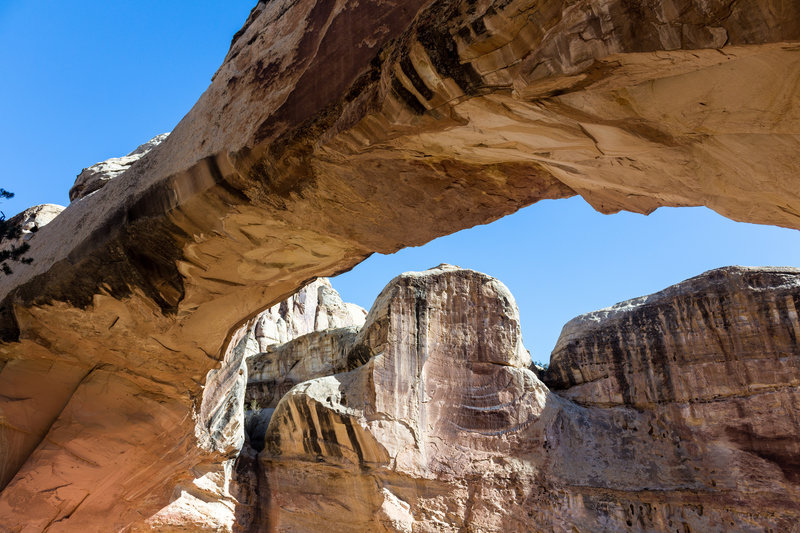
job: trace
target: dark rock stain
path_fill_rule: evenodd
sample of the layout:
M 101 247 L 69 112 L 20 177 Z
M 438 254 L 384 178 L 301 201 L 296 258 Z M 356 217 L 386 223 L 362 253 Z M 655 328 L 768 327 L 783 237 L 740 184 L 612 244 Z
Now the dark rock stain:
M 423 114 L 426 110 L 425 106 L 421 104 L 415 95 L 405 88 L 397 78 L 393 77 L 392 80 L 392 91 L 414 114 L 419 115 Z
M 744 451 L 754 454 L 763 459 L 773 463 L 781 470 L 787 481 L 800 485 L 800 449 L 794 436 L 787 437 L 759 435 L 750 425 L 727 428 L 726 435 Z
M 319 437 L 312 415 L 308 406 L 302 402 L 297 402 L 296 404 L 300 418 L 306 422 L 303 426 L 305 429 L 303 439 L 303 446 L 305 453 L 317 456 L 322 456 L 322 450 L 320 446 Z M 271 434 L 276 432 L 267 432 Z
M 357 455 L 360 464 L 364 464 L 364 457 L 362 449 L 360 444 L 357 438 L 355 431 L 353 427 L 352 421 L 349 417 L 342 415 L 341 420 L 346 430 L 349 439 L 353 449 Z
M 460 63 L 457 46 L 454 40 L 446 28 L 438 24 L 429 24 L 418 31 L 417 38 L 428 54 L 434 67 L 442 77 L 451 78 L 461 89 L 466 95 L 475 95 L 483 85 L 482 78 L 470 63 Z
M 411 82 L 414 87 L 423 98 L 430 101 L 434 95 L 430 88 L 426 85 L 424 81 L 420 76 L 413 64 L 408 54 L 405 54 L 401 59 L 399 63 L 401 69 Z
M 347 356 L 346 371 L 351 371 L 367 363 L 372 356 L 370 348 L 364 344 L 359 344 L 351 349 Z

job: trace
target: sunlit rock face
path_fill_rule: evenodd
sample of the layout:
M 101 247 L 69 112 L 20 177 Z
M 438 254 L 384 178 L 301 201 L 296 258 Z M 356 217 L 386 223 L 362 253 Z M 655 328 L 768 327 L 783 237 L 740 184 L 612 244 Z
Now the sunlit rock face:
M 625 363 L 650 368 L 650 381 L 663 400 L 630 406 L 620 402 L 597 401 L 584 383 L 552 392 L 527 368 L 529 361 L 520 341 L 518 312 L 510 294 L 501 283 L 483 274 L 446 265 L 421 273 L 407 273 L 393 280 L 378 298 L 360 332 L 336 330 L 300 338 L 284 346 L 304 366 L 324 358 L 343 371 L 297 384 L 279 401 L 265 434 L 265 446 L 255 466 L 250 459 L 250 502 L 257 499 L 260 513 L 248 516 L 239 525 L 253 531 L 587 531 L 790 531 L 800 518 L 798 464 L 798 344 L 791 339 L 798 326 L 793 300 L 800 295 L 800 270 L 728 268 L 710 272 L 659 293 L 581 317 L 567 325 L 545 380 L 555 384 L 561 371 L 579 372 L 575 357 L 565 357 L 562 347 L 579 342 L 586 368 L 621 363 L 606 347 L 610 340 L 587 341 L 603 335 L 643 335 L 651 344 L 677 338 L 695 339 L 672 348 L 676 358 L 702 359 L 708 381 L 739 378 L 729 375 L 731 361 L 758 358 L 782 361 L 782 372 L 765 372 L 751 389 L 739 387 L 727 394 L 698 385 L 692 398 L 668 398 L 668 376 L 685 364 L 656 365 L 648 362 L 649 351 L 630 341 Z M 729 326 L 727 338 L 738 342 L 728 349 L 711 326 L 689 312 L 693 305 L 708 308 L 715 301 L 718 307 L 709 316 L 733 313 L 744 327 Z M 675 301 L 690 302 L 683 320 L 661 321 L 661 328 L 640 329 Z M 775 344 L 751 346 L 754 338 L 775 338 Z M 622 394 L 635 394 L 635 380 L 627 380 Z M 792 308 L 781 314 L 776 302 L 784 302 Z
M 276 0 L 257 4 L 206 92 L 169 137 L 95 192 L 75 201 L 31 240 L 34 262 L 0 278 L 0 383 L 15 383 L 0 390 L 0 439 L 17 442 L 3 461 L 0 523 L 12 530 L 27 528 L 114 532 L 144 521 L 169 504 L 176 486 L 203 477 L 206 465 L 224 463 L 241 433 L 227 430 L 222 441 L 208 440 L 207 415 L 218 412 L 205 391 L 217 390 L 220 398 L 232 397 L 222 388 L 206 387 L 209 370 L 218 370 L 225 384 L 241 383 L 230 370 L 232 341 L 242 325 L 316 278 L 345 271 L 375 252 L 388 253 L 503 216 L 534 202 L 579 194 L 599 210 L 648 212 L 662 205 L 706 205 L 733 219 L 800 228 L 798 105 L 800 3 L 771 0 L 669 0 L 652 5 L 630 0 L 368 1 Z M 388 512 L 403 516 L 403 497 L 386 497 Z
M 20 227 L 21 231 L 20 237 L 12 242 L 4 240 L 0 244 L 0 249 L 5 249 L 9 245 L 17 247 L 23 243 L 28 242 L 35 237 L 38 230 L 53 221 L 65 208 L 62 206 L 54 204 L 43 204 L 29 208 L 7 220 L 8 225 L 14 227 Z
M 313 530 L 319 526 L 319 514 L 335 518 L 330 526 L 337 531 L 375 531 L 456 529 L 469 523 L 501 525 L 514 519 L 508 514 L 520 510 L 514 506 L 498 514 L 502 502 L 508 501 L 516 487 L 491 480 L 485 484 L 475 482 L 490 473 L 520 474 L 514 451 L 542 444 L 527 439 L 530 426 L 535 425 L 545 405 L 546 389 L 527 368 L 530 361 L 521 341 L 518 312 L 512 296 L 501 283 L 483 274 L 446 265 L 421 273 L 407 273 L 393 280 L 378 298 L 343 362 L 361 366 L 351 371 L 308 381 L 296 386 L 279 402 L 266 433 L 266 447 L 260 457 L 269 490 L 269 526 L 278 530 Z M 470 486 L 482 486 L 492 497 L 478 505 L 470 502 Z
M 130 168 L 136 162 L 165 140 L 170 133 L 165 133 L 157 136 L 138 147 L 126 156 L 109 159 L 95 164 L 81 171 L 69 193 L 70 200 L 75 201 L 95 192 L 106 185 L 108 181 L 119 176 Z
M 578 317 L 566 325 L 554 350 L 545 381 L 551 388 L 584 405 L 627 405 L 639 408 L 649 408 L 670 403 L 701 403 L 751 395 L 766 394 L 800 386 L 800 360 L 797 356 L 800 333 L 800 270 L 789 268 L 755 268 L 729 267 L 709 272 L 652 295 L 620 303 L 613 307 Z
M 314 281 L 289 298 L 261 313 L 255 322 L 251 335 L 255 341 L 258 352 L 264 352 L 274 345 L 280 345 L 307 333 L 334 328 L 362 325 L 366 316 L 366 311 L 357 305 L 343 301 L 325 277 Z
M 258 443 L 263 448 L 263 432 L 272 410 L 260 407 L 271 407 L 259 392 L 272 390 L 280 396 L 289 389 L 272 386 L 278 375 L 281 382 L 297 382 L 334 373 L 338 367 L 309 368 L 310 359 L 306 358 L 298 368 L 297 359 L 278 367 L 272 366 L 269 372 L 258 371 L 260 361 L 268 360 L 274 354 L 258 352 L 263 345 L 274 346 L 274 341 L 280 339 L 285 343 L 299 336 L 298 342 L 313 336 L 327 335 L 334 338 L 339 330 L 327 328 L 335 326 L 350 326 L 343 331 L 354 329 L 363 324 L 366 311 L 354 304 L 344 303 L 326 278 L 321 278 L 312 282 L 284 301 L 264 311 L 233 334 L 221 368 L 210 372 L 207 376 L 195 431 L 195 435 L 200 446 L 221 456 L 220 460 L 194 466 L 190 473 L 193 479 L 182 481 L 175 486 L 170 503 L 156 514 L 134 527 L 135 531 L 233 531 L 243 521 L 249 520 L 246 499 L 257 499 L 259 495 L 247 496 L 252 490 L 248 476 L 256 473 L 237 473 L 253 452 L 246 430 L 263 426 Z M 273 376 L 268 388 L 257 388 L 266 373 Z M 278 338 L 266 336 L 263 332 L 277 332 Z M 308 332 L 322 332 L 311 336 Z
M 13 257 L 5 262 L 9 269 L 21 262 L 21 266 L 35 258 L 31 254 L 31 246 L 36 242 L 32 240 L 37 236 L 39 229 L 50 223 L 64 210 L 63 206 L 52 204 L 43 204 L 29 208 L 4 221 L 8 228 L 17 231 L 0 240 L 0 251 L 5 251 L 13 254 L 22 252 L 21 256 Z M 0 275 L 9 275 L 11 272 Z
M 552 390 L 586 408 L 571 407 L 574 413 L 603 413 L 619 449 L 617 457 L 601 457 L 611 449 L 598 444 L 595 437 L 604 433 L 597 424 L 583 438 L 599 447 L 591 455 L 575 452 L 575 443 L 562 440 L 563 468 L 581 488 L 578 493 L 591 494 L 587 487 L 638 491 L 630 519 L 638 530 L 668 530 L 689 526 L 691 531 L 792 531 L 798 522 L 800 489 L 798 408 L 800 404 L 800 322 L 800 270 L 792 268 L 755 268 L 729 267 L 710 271 L 654 294 L 578 317 L 565 326 L 543 378 Z M 564 428 L 579 428 L 586 418 L 564 418 Z

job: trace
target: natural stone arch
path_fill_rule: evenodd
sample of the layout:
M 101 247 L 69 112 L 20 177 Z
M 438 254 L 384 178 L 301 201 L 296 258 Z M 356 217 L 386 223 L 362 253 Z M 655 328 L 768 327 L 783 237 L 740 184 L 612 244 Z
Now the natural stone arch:
M 206 372 L 219 364 L 232 331 L 259 310 L 287 296 L 311 278 L 348 269 L 373 252 L 389 252 L 500 217 L 535 201 L 581 194 L 600 211 L 651 211 L 661 205 L 706 205 L 733 219 L 800 228 L 800 200 L 797 194 L 800 6 L 773 1 L 663 2 L 658 12 L 634 2 L 587 0 L 569 4 L 563 1 L 348 3 L 279 0 L 257 5 L 206 93 L 165 142 L 100 191 L 75 203 L 38 234 L 34 263 L 1 280 L 2 312 L 1 382 L 15 393 L 2 401 L 5 450 L 0 516 L 43 526 L 67 519 L 71 528 L 127 525 L 161 506 L 192 465 L 203 461 L 192 413 L 199 409 Z M 41 493 L 44 466 L 62 489 Z

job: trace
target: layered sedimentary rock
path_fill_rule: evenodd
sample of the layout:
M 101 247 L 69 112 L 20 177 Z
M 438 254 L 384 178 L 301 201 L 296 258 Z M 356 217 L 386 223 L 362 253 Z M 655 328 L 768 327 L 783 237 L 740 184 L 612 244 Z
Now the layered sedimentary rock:
M 9 527 L 116 530 L 147 519 L 169 503 L 175 485 L 196 479 L 199 466 L 224 463 L 228 444 L 208 438 L 206 378 L 213 368 L 227 376 L 231 339 L 241 326 L 312 279 L 346 270 L 374 252 L 389 252 L 502 216 L 538 200 L 581 194 L 599 210 L 648 212 L 660 205 L 705 205 L 738 220 L 800 227 L 797 179 L 800 6 L 771 0 L 667 1 L 654 5 L 618 0 L 413 1 L 409 2 L 280 0 L 258 3 L 207 91 L 167 139 L 93 194 L 76 201 L 36 235 L 32 265 L 21 265 L 0 281 L 0 378 L 14 393 L 0 397 L 0 440 L 29 439 L 29 448 L 9 447 L 14 460 L 3 464 L 7 484 L 0 495 L 0 520 Z M 29 410 L 14 406 L 23 397 Z
M 347 327 L 309 334 L 248 359 L 248 382 L 245 400 L 246 431 L 252 446 L 259 451 L 263 449 L 264 433 L 276 406 L 280 400 L 294 385 L 312 379 L 350 370 L 360 360 L 350 357 L 352 345 L 358 331 L 358 327 Z
M 255 531 L 564 531 L 794 531 L 800 518 L 798 462 L 800 427 L 797 420 L 800 346 L 789 342 L 760 357 L 784 360 L 785 372 L 771 377 L 772 387 L 757 387 L 711 398 L 700 386 L 695 396 L 632 407 L 592 401 L 580 386 L 552 393 L 527 369 L 514 300 L 502 284 L 481 273 L 444 266 L 427 272 L 400 275 L 383 292 L 348 350 L 371 355 L 358 369 L 299 383 L 280 401 L 266 432 L 266 446 L 260 457 L 261 514 L 245 525 Z M 615 355 L 605 348 L 608 335 L 642 335 L 641 328 L 655 312 L 686 301 L 741 318 L 744 328 L 728 327 L 728 338 L 738 342 L 733 352 L 718 344 L 700 320 L 672 321 L 647 331 L 652 344 L 671 338 L 697 338 L 695 344 L 662 346 L 669 358 L 705 358 L 705 375 L 725 381 L 731 360 L 752 358 L 753 329 L 745 324 L 772 314 L 777 302 L 793 302 L 800 293 L 800 270 L 728 268 L 708 273 L 660 293 L 577 319 L 567 326 L 559 347 L 582 341 L 583 356 L 610 367 L 623 360 L 646 365 L 646 352 L 635 341 Z M 791 337 L 800 325 L 795 311 L 775 315 L 768 329 L 775 338 Z M 666 397 L 668 376 L 682 365 L 652 366 L 651 378 Z M 553 355 L 554 376 L 585 361 L 563 356 L 563 348 Z M 294 347 L 313 360 L 321 343 L 307 343 Z M 706 338 L 705 353 L 695 353 L 701 338 Z
M 529 360 L 521 342 L 517 310 L 512 296 L 500 282 L 476 272 L 443 266 L 424 273 L 407 273 L 391 282 L 379 297 L 354 341 L 346 360 L 362 365 L 352 371 L 308 381 L 293 388 L 279 403 L 266 434 L 266 447 L 261 456 L 270 496 L 269 527 L 279 530 L 312 530 L 319 525 L 319 513 L 336 515 L 333 531 L 360 531 L 397 530 L 455 528 L 465 524 L 468 484 L 487 473 L 487 466 L 499 460 L 498 471 L 513 472 L 513 450 L 544 409 L 546 389 L 527 368 Z M 484 523 L 489 509 L 475 509 L 474 526 Z M 495 496 L 507 500 L 508 494 Z
M 240 488 L 248 474 L 235 475 L 238 456 L 253 453 L 247 440 L 248 428 L 265 427 L 272 409 L 260 409 L 268 406 L 260 394 L 253 394 L 256 382 L 262 386 L 257 389 L 262 393 L 269 390 L 262 381 L 263 373 L 247 370 L 263 367 L 258 361 L 267 361 L 271 353 L 260 353 L 262 345 L 273 346 L 279 338 L 285 343 L 299 336 L 299 341 L 313 335 L 306 333 L 328 330 L 334 338 L 339 330 L 327 328 L 339 325 L 354 328 L 363 324 L 366 311 L 354 304 L 343 302 L 328 280 L 323 278 L 312 282 L 286 300 L 266 310 L 234 333 L 220 369 L 209 372 L 199 413 L 203 426 L 196 429 L 195 435 L 200 445 L 221 455 L 224 460 L 195 465 L 190 472 L 193 478 L 183 480 L 174 487 L 169 505 L 135 527 L 135 531 L 232 531 L 247 511 L 239 494 L 250 487 Z M 303 381 L 297 377 L 310 366 L 306 360 L 298 369 L 283 367 L 275 369 L 274 375 L 281 376 L 281 383 Z M 333 368 L 323 366 L 314 376 L 333 374 Z M 263 332 L 275 332 L 279 337 L 265 336 Z M 263 444 L 263 432 L 257 441 Z
M 553 352 L 545 381 L 550 387 L 583 404 L 600 405 L 626 405 L 647 409 L 663 403 L 705 402 L 794 388 L 800 385 L 800 362 L 798 355 L 800 292 L 798 269 L 730 267 L 709 272 L 652 295 L 620 303 L 613 307 L 578 317 L 566 325 Z

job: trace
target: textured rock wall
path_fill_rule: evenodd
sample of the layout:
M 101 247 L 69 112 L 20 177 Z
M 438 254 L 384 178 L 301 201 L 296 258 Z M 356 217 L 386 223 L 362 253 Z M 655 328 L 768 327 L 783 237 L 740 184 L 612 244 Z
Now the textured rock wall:
M 69 364 L 22 359 L 8 361 L 0 359 L 0 394 L 4 402 L 0 415 L 0 430 L 0 487 L 5 486 L 13 477 L 25 460 L 41 441 L 47 428 L 55 421 L 74 389 L 71 382 L 85 378 L 86 371 Z M 8 225 L 22 227 L 18 238 L 0 240 L 0 250 L 20 249 L 24 244 L 35 245 L 39 229 L 50 223 L 65 207 L 53 204 L 46 204 L 30 208 L 7 220 Z M 27 392 L 41 385 L 50 387 L 48 395 L 37 402 Z M 18 263 L 11 261 L 8 266 L 13 269 Z M 8 427 L 10 421 L 14 421 L 14 426 Z
M 772 386 L 738 390 L 736 394 L 711 396 L 700 386 L 693 397 L 631 406 L 596 401 L 583 384 L 552 392 L 527 368 L 513 298 L 499 282 L 476 272 L 444 266 L 422 273 L 407 273 L 395 279 L 381 294 L 349 349 L 372 355 L 357 369 L 299 383 L 279 403 L 266 432 L 266 447 L 259 457 L 258 473 L 261 513 L 240 524 L 254 531 L 504 531 L 795 531 L 800 517 L 797 461 L 800 430 L 796 415 L 800 400 L 796 383 L 800 353 L 797 343 L 784 343 L 779 355 L 761 354 L 760 358 L 787 360 L 785 372 L 771 376 Z M 567 326 L 559 347 L 604 334 L 644 335 L 638 330 L 656 310 L 688 300 L 751 320 L 778 301 L 789 301 L 800 293 L 800 270 L 727 268 L 713 271 L 656 294 L 576 319 Z M 676 356 L 705 359 L 705 373 L 719 381 L 739 379 L 729 374 L 729 360 L 754 356 L 743 344 L 741 354 L 726 349 L 696 320 L 665 322 L 662 329 L 646 331 L 652 342 L 693 336 L 707 350 L 701 355 L 690 342 L 675 348 Z M 769 326 L 729 328 L 730 336 L 790 338 L 798 323 L 790 312 Z M 293 342 L 286 346 L 311 362 L 331 351 L 323 336 L 339 337 L 339 332 L 316 334 L 314 342 Z M 610 367 L 619 362 L 603 341 L 581 343 L 583 356 Z M 564 356 L 564 350 L 554 352 L 553 369 L 544 379 L 552 383 L 564 368 L 576 373 L 587 362 Z M 634 342 L 622 349 L 628 361 L 643 365 L 649 352 Z M 668 366 L 651 366 L 658 393 L 668 394 Z
M 207 372 L 226 364 L 233 333 L 267 307 L 282 301 L 311 279 L 349 269 L 373 252 L 388 252 L 495 219 L 541 199 L 580 194 L 603 213 L 623 209 L 646 213 L 661 205 L 705 205 L 736 219 L 800 228 L 796 173 L 800 144 L 797 133 L 800 20 L 797 3 L 774 0 L 666 1 L 658 5 L 626 0 L 409 1 L 405 2 L 279 0 L 258 3 L 207 91 L 166 140 L 96 192 L 73 203 L 36 235 L 33 262 L 0 279 L 0 383 L 15 383 L 14 394 L 0 398 L 2 440 L 27 444 L 10 448 L 15 459 L 2 465 L 7 485 L 0 494 L 0 519 L 11 530 L 52 525 L 71 530 L 119 530 L 154 514 L 168 503 L 175 486 L 198 478 L 192 469 L 228 460 L 215 446 L 205 446 L 202 411 Z M 110 409 L 83 409 L 83 405 L 114 406 Z
M 318 512 L 335 513 L 334 531 L 411 530 L 412 526 L 426 530 L 465 523 L 466 483 L 486 473 L 487 464 L 513 462 L 510 452 L 543 408 L 546 389 L 527 368 L 529 360 L 521 343 L 516 305 L 504 285 L 480 273 L 443 266 L 425 273 L 406 273 L 390 283 L 377 300 L 350 351 L 365 354 L 361 366 L 352 371 L 307 381 L 295 387 L 280 401 L 266 434 L 266 448 L 260 457 L 271 496 L 269 528 L 310 531 L 319 526 Z
M 545 381 L 550 387 L 583 404 L 602 405 L 628 405 L 642 408 L 670 402 L 701 402 L 768 392 L 800 386 L 800 359 L 796 358 L 800 336 L 798 270 L 731 267 L 704 274 L 661 292 L 578 317 L 566 325 L 553 352 Z
M 366 316 L 366 310 L 354 304 L 343 302 L 328 280 L 323 278 L 314 281 L 289 298 L 261 313 L 256 320 L 252 334 L 260 352 L 267 351 L 270 346 L 283 344 L 297 337 L 313 332 L 333 328 L 362 325 Z
M 250 437 L 254 428 L 266 428 L 272 409 L 261 409 L 265 396 L 288 391 L 282 384 L 292 380 L 299 382 L 314 376 L 299 378 L 306 371 L 316 370 L 318 375 L 329 375 L 336 369 L 329 367 L 310 369 L 307 361 L 296 369 L 284 366 L 274 367 L 272 375 L 282 377 L 267 384 L 261 383 L 264 373 L 248 371 L 260 367 L 259 362 L 272 354 L 258 352 L 263 344 L 272 345 L 276 338 L 265 336 L 264 332 L 277 332 L 284 343 L 299 336 L 298 341 L 320 335 L 312 332 L 327 329 L 330 324 L 354 326 L 363 324 L 366 311 L 354 304 L 345 304 L 327 279 L 322 278 L 312 282 L 284 301 L 264 311 L 233 334 L 220 369 L 211 370 L 207 376 L 194 434 L 200 446 L 222 458 L 193 466 L 190 473 L 193 478 L 182 480 L 173 489 L 170 503 L 154 515 L 135 525 L 133 530 L 184 531 L 226 531 L 239 530 L 239 522 L 248 520 L 248 504 L 258 500 L 257 484 L 247 478 L 258 473 L 257 468 L 250 472 L 239 472 L 255 454 Z M 256 444 L 259 451 L 263 446 L 263 431 Z M 335 339 L 340 330 L 328 330 Z M 281 386 L 274 388 L 274 381 L 281 381 Z

